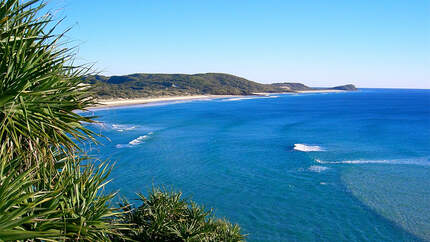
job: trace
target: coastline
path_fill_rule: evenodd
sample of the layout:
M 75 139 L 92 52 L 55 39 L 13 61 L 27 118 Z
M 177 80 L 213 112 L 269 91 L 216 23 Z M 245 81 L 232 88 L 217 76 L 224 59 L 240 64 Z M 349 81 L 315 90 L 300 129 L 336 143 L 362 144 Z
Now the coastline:
M 128 106 L 160 102 L 177 101 L 191 100 L 208 99 L 226 98 L 235 97 L 241 97 L 244 95 L 192 95 L 188 96 L 169 96 L 153 97 L 143 98 L 121 99 L 100 99 L 98 104 L 90 109 L 106 108 L 124 106 Z
M 323 89 L 319 90 L 310 90 L 298 91 L 294 91 L 297 93 L 334 93 L 345 92 L 348 90 L 344 90 L 328 89 Z
M 346 90 L 328 89 L 315 89 L 313 90 L 297 90 L 285 92 L 278 92 L 274 93 L 264 92 L 252 93 L 252 95 L 263 96 L 275 95 L 280 94 L 291 94 L 304 93 L 302 94 L 309 93 L 333 93 L 346 92 L 351 90 Z
M 344 90 L 320 89 L 322 90 L 316 90 L 296 91 L 292 92 L 272 93 L 254 93 L 251 95 L 200 95 L 178 96 L 168 96 L 152 97 L 142 98 L 120 99 L 122 98 L 114 99 L 100 99 L 98 104 L 90 108 L 91 109 L 110 108 L 112 107 L 129 106 L 145 104 L 163 102 L 175 101 L 198 100 L 207 99 L 230 98 L 235 98 L 253 96 L 266 96 L 280 94 L 295 94 L 300 93 L 298 94 L 315 93 L 332 93 L 347 92 Z

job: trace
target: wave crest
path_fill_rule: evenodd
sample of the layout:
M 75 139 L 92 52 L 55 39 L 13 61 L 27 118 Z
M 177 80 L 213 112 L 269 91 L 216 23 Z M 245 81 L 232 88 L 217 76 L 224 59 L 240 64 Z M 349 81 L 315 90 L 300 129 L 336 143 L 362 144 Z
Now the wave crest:
M 144 136 L 139 136 L 139 137 L 129 142 L 130 145 L 137 145 L 143 142 L 144 138 L 145 139 L 149 137 L 146 135 L 142 135 Z
M 273 96 L 270 95 L 266 96 L 250 96 L 240 97 L 236 97 L 225 99 L 220 100 L 224 102 L 233 101 L 237 101 L 253 99 L 257 99 L 272 98 L 277 98 L 280 96 Z
M 136 126 L 121 125 L 119 124 L 112 124 L 112 129 L 113 129 L 119 132 L 127 131 L 136 129 Z
M 146 140 L 150 138 L 150 137 L 153 133 L 154 132 L 150 132 L 145 135 L 140 136 L 132 140 L 126 144 L 118 144 L 114 147 L 119 148 L 133 147 L 138 145 L 142 143 Z
M 430 165 L 430 161 L 429 158 L 412 158 L 410 159 L 401 159 L 381 160 L 356 160 L 336 161 L 324 161 L 317 159 L 315 159 L 316 162 L 322 164 L 385 164 L 406 165 L 426 165 L 426 166 Z
M 302 144 L 294 144 L 294 150 L 305 152 L 310 152 L 325 151 L 319 146 L 313 146 Z

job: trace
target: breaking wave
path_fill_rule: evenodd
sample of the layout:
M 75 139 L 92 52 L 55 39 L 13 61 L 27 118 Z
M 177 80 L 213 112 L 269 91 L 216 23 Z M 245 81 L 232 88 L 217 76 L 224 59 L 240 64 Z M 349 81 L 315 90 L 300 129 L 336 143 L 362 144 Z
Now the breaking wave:
M 219 100 L 224 102 L 233 101 L 237 101 L 253 99 L 257 99 L 272 98 L 277 98 L 280 96 L 258 96 L 254 97 L 251 96 L 247 97 L 238 97 L 225 99 Z
M 112 124 L 112 129 L 113 129 L 119 132 L 127 131 L 136 129 L 138 127 L 134 126 L 124 125 L 116 124 Z
M 320 146 L 313 146 L 302 144 L 294 144 L 294 150 L 305 152 L 309 152 L 324 151 Z
M 356 160 L 336 161 L 324 161 L 317 159 L 315 159 L 315 161 L 321 164 L 387 164 L 408 165 L 424 165 L 429 166 L 430 164 L 430 159 L 428 158 L 413 158 L 411 159 L 401 159 L 381 160 Z
M 126 144 L 118 144 L 117 143 L 116 148 L 120 148 L 131 147 L 136 146 L 142 143 L 146 140 L 150 138 L 150 137 L 153 133 L 154 132 L 149 132 L 148 134 L 140 136 L 132 140 Z
M 145 139 L 149 137 L 146 135 L 142 135 L 144 136 L 139 136 L 139 137 L 129 142 L 129 145 L 137 145 L 143 142 L 144 138 Z

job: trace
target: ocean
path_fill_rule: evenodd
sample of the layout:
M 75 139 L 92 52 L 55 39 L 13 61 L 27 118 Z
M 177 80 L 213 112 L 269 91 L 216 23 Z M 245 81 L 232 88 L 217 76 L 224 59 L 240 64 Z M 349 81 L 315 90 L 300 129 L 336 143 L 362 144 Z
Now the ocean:
M 224 217 L 240 225 L 251 241 L 430 241 L 430 90 L 382 89 L 361 89 L 355 92 L 316 94 L 275 94 L 269 97 L 230 98 L 163 103 L 94 110 L 100 123 L 90 127 L 106 137 L 98 139 L 103 145 L 85 147 L 88 152 L 98 158 L 116 162 L 108 189 L 112 191 L 120 190 L 120 194 L 132 200 L 137 192 L 147 193 L 152 187 L 161 185 L 177 191 L 182 191 L 184 195 L 205 206 L 214 208 L 217 217 Z

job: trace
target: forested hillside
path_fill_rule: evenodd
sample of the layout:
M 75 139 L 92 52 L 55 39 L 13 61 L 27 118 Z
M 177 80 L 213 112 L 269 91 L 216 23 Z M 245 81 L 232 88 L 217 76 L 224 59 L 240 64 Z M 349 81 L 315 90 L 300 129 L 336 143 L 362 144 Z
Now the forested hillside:
M 163 96 L 193 95 L 200 94 L 227 95 L 246 95 L 258 92 L 281 92 L 286 90 L 267 84 L 262 84 L 229 74 L 217 73 L 208 73 L 204 74 L 195 74 L 191 75 L 185 74 L 136 74 L 121 76 L 113 76 L 109 77 L 98 75 L 86 77 L 86 82 L 90 84 L 94 85 L 94 90 L 99 98 L 135 98 L 140 97 Z
M 120 76 L 110 76 L 94 75 L 85 77 L 85 82 L 92 85 L 97 97 L 102 99 L 121 98 L 134 98 L 164 96 L 204 95 L 250 95 L 254 93 L 266 93 L 289 92 L 315 90 L 317 88 L 312 88 L 300 83 L 286 83 L 263 84 L 248 80 L 244 78 L 228 74 L 220 73 L 188 74 L 135 74 Z M 323 88 L 326 89 L 351 90 L 356 90 L 355 86 L 351 85 L 345 85 L 332 88 Z

